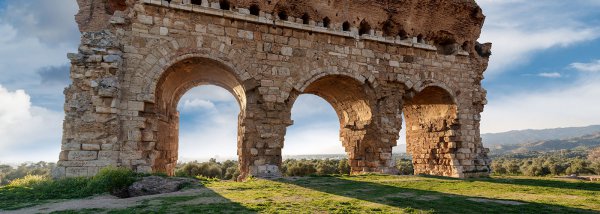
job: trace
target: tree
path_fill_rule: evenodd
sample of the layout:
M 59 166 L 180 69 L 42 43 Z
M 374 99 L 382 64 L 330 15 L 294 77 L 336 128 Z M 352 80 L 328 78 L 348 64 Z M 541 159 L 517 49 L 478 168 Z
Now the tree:
M 338 166 L 337 169 L 339 174 L 350 174 L 350 166 L 348 160 L 349 159 L 343 158 L 338 162 Z
M 414 169 L 413 165 L 412 160 L 402 158 L 396 161 L 396 167 L 398 170 L 400 175 L 410 175 L 414 174 Z
M 596 147 L 596 148 L 590 151 L 588 155 L 588 160 L 590 160 L 592 162 L 600 162 L 600 147 Z

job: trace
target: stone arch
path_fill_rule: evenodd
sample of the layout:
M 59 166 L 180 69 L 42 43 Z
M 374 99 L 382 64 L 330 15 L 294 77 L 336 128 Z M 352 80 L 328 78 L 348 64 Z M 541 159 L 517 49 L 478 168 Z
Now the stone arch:
M 340 73 L 330 74 L 322 73 L 311 78 L 298 87 L 300 90 L 290 94 L 290 98 L 288 101 L 288 112 L 290 112 L 296 98 L 302 94 L 312 94 L 320 97 L 327 101 L 333 108 L 338 116 L 340 127 L 340 140 L 348 156 L 353 174 L 365 172 L 381 172 L 385 171 L 379 168 L 385 164 L 367 164 L 378 162 L 380 157 L 377 153 L 379 144 L 377 136 L 378 130 L 376 125 L 377 107 L 375 97 L 375 90 L 369 82 L 367 78 L 346 73 Z
M 424 174 L 459 177 L 459 172 L 455 166 L 457 166 L 455 153 L 460 143 L 460 139 L 458 135 L 460 127 L 456 98 L 451 90 L 442 84 L 436 83 L 415 86 L 418 90 L 416 94 L 410 98 L 406 98 L 404 101 L 403 111 L 406 123 L 407 147 L 407 152 L 413 156 L 413 163 L 415 170 L 415 174 Z
M 311 71 L 310 74 L 312 75 L 306 75 L 297 80 L 288 79 L 287 83 L 292 82 L 296 83 L 292 88 L 296 90 L 302 92 L 311 84 L 317 80 L 323 77 L 330 75 L 336 75 L 345 76 L 353 79 L 361 83 L 367 83 L 374 88 L 378 86 L 375 76 L 371 74 L 361 74 L 361 73 L 349 70 L 338 70 L 337 67 L 327 67 L 325 68 L 319 68 Z
M 239 78 L 240 82 L 243 82 L 250 78 L 246 70 L 240 67 L 232 60 L 219 52 L 211 50 L 195 50 L 187 52 L 172 51 L 174 54 L 164 56 L 160 58 L 151 54 L 143 58 L 142 61 L 149 61 L 153 58 L 156 63 L 152 65 L 148 74 L 144 74 L 148 77 L 144 79 L 140 86 L 141 94 L 140 96 L 145 98 L 144 101 L 153 103 L 155 99 L 155 93 L 158 81 L 164 71 L 176 64 L 187 59 L 196 58 L 202 58 L 211 60 L 220 63 L 229 68 Z M 134 79 L 136 74 L 133 72 L 129 72 L 127 78 Z M 170 50 L 169 46 L 157 48 L 162 49 Z M 144 66 L 139 66 L 138 70 L 144 70 Z M 236 55 L 232 56 L 236 58 Z
M 445 83 L 445 82 L 432 79 L 428 79 L 421 81 L 414 85 L 413 88 L 417 94 L 421 92 L 427 88 L 438 88 L 445 91 L 449 95 L 452 100 L 453 103 L 458 104 L 457 99 L 457 95 L 451 84 Z
M 155 101 L 153 105 L 148 104 L 144 112 L 148 119 L 147 123 L 155 129 L 155 144 L 154 148 L 148 155 L 151 168 L 155 172 L 165 172 L 171 176 L 177 162 L 178 148 L 178 135 L 179 115 L 176 109 L 180 99 L 186 91 L 194 87 L 201 85 L 210 84 L 220 86 L 231 92 L 235 97 L 240 107 L 240 114 L 237 120 L 242 121 L 245 116 L 246 104 L 246 93 L 239 76 L 238 77 L 232 68 L 218 61 L 212 59 L 199 57 L 191 57 L 184 59 L 169 66 L 160 76 L 157 81 L 155 90 Z M 241 145 L 243 134 L 238 134 L 238 144 Z M 238 121 L 238 133 L 242 128 L 242 123 Z

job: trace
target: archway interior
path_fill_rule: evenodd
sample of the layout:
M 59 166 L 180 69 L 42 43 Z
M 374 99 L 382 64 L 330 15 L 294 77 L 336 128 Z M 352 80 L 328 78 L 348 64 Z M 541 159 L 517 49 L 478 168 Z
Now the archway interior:
M 178 162 L 187 162 L 195 160 L 206 161 L 210 158 L 214 158 L 218 161 L 233 160 L 237 160 L 237 121 L 240 110 L 238 103 L 234 96 L 228 91 L 222 87 L 211 85 L 203 85 L 191 89 L 183 96 L 179 102 L 178 109 L 180 121 L 179 130 L 179 137 Z
M 222 87 L 234 95 L 239 105 L 240 113 L 238 117 L 239 122 L 244 115 L 246 104 L 245 90 L 240 82 L 229 67 L 219 62 L 213 60 L 202 58 L 190 58 L 177 63 L 173 65 L 163 73 L 156 87 L 156 100 L 154 110 L 156 116 L 155 120 L 157 129 L 157 139 L 155 150 L 150 154 L 146 154 L 152 163 L 153 172 L 165 172 L 170 175 L 172 175 L 178 159 L 179 133 L 179 113 L 177 110 L 177 106 L 182 96 L 188 91 L 196 86 L 205 85 L 214 85 Z M 241 136 L 242 135 L 238 134 L 238 144 L 240 144 Z M 240 124 L 238 121 L 238 131 Z
M 445 90 L 439 87 L 426 87 L 411 99 L 406 101 L 403 110 L 406 123 L 407 151 L 412 157 L 415 174 L 425 174 L 445 176 L 452 176 L 454 172 L 452 167 L 454 158 L 452 155 L 460 142 L 455 137 L 456 133 L 459 128 L 457 114 L 457 108 L 452 96 Z
M 339 118 L 332 106 L 325 100 L 318 96 L 310 94 L 302 94 L 296 100 L 291 110 L 291 118 L 295 123 L 287 129 L 285 140 L 285 145 L 282 150 L 282 154 L 284 159 L 290 156 L 297 155 L 304 155 L 345 154 L 345 150 L 341 145 L 339 137 Z
M 358 161 L 364 161 L 365 157 L 364 150 L 361 150 L 360 146 L 364 146 L 362 142 L 365 140 L 367 127 L 371 124 L 372 120 L 371 101 L 367 98 L 369 97 L 364 87 L 364 84 L 350 77 L 339 75 L 332 75 L 319 78 L 308 85 L 305 89 L 303 93 L 308 94 L 312 94 L 321 97 L 331 105 L 337 114 L 339 122 L 339 136 L 343 147 L 348 156 L 352 170 L 360 171 Z

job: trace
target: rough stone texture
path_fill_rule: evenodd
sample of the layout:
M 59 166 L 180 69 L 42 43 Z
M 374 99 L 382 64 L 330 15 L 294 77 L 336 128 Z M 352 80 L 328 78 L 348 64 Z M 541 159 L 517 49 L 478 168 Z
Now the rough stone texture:
M 473 0 L 447 0 L 364 1 L 360 0 L 308 1 L 234 1 L 226 2 L 178 0 L 78 0 L 80 11 L 76 18 L 82 34 L 79 52 L 67 55 L 72 62 L 71 77 L 73 82 L 66 90 L 65 116 L 62 151 L 55 176 L 93 176 L 99 168 L 109 165 L 125 166 L 140 172 L 164 172 L 172 174 L 177 161 L 179 114 L 176 109 L 178 101 L 187 90 L 203 84 L 214 84 L 225 88 L 235 95 L 240 106 L 238 121 L 238 153 L 242 178 L 249 175 L 264 177 L 278 176 L 286 128 L 292 124 L 291 109 L 298 95 L 307 93 L 321 96 L 333 106 L 340 120 L 340 139 L 349 157 L 352 173 L 374 172 L 395 173 L 394 162 L 391 157 L 392 147 L 396 145 L 404 114 L 407 124 L 408 150 L 413 156 L 416 173 L 457 177 L 488 176 L 490 160 L 479 136 L 480 114 L 484 108 L 486 91 L 480 86 L 492 45 L 476 43 L 484 18 L 480 9 Z M 228 6 L 228 10 L 219 9 Z
M 184 184 L 190 184 L 194 182 L 194 179 L 176 178 L 166 178 L 158 176 L 147 176 L 149 177 L 144 177 L 139 181 L 134 182 L 132 185 L 127 188 L 127 193 L 119 196 L 131 197 L 135 197 L 147 195 L 161 194 L 179 191 Z

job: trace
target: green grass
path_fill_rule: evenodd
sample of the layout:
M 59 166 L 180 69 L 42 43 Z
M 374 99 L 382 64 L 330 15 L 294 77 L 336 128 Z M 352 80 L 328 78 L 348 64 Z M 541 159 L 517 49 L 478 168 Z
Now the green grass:
M 100 170 L 97 175 L 91 178 L 66 178 L 57 180 L 53 180 L 47 177 L 39 176 L 33 176 L 29 175 L 23 178 L 14 180 L 7 186 L 0 187 L 0 210 L 13 210 L 36 205 L 47 203 L 53 200 L 62 199 L 71 199 L 88 197 L 94 195 L 118 190 L 128 186 L 133 183 L 138 175 L 127 169 L 112 167 L 108 167 Z
M 80 210 L 84 213 L 104 212 L 109 213 L 600 213 L 600 183 L 596 183 L 548 178 L 518 177 L 499 177 L 465 180 L 435 177 L 372 175 L 348 176 L 311 177 L 271 180 L 253 179 L 246 182 L 205 182 L 200 194 L 186 196 L 162 197 L 146 200 L 136 206 L 125 209 L 113 210 Z M 502 204 L 508 201 L 519 205 Z M 70 211 L 60 213 L 76 213 Z

